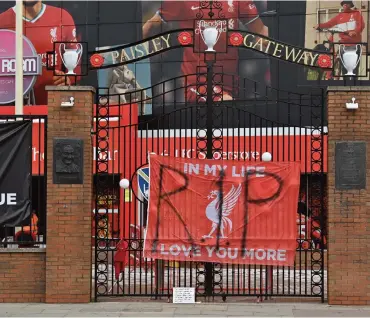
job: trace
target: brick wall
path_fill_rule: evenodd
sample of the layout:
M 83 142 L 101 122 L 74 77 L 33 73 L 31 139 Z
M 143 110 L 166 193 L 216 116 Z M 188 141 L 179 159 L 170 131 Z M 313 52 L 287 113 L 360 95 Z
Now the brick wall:
M 46 264 L 46 303 L 72 303 L 89 302 L 91 298 L 91 226 L 92 192 L 92 145 L 91 138 L 93 95 L 94 90 L 90 87 L 68 87 L 47 87 L 48 93 L 48 129 L 47 152 L 48 156 L 47 175 L 47 241 Z M 84 142 L 84 177 L 83 184 L 53 184 L 53 141 L 55 137 L 72 138 L 81 138 Z M 69 101 L 69 97 L 74 97 L 75 106 L 66 108 L 60 106 L 62 101 Z
M 367 161 L 367 186 L 365 190 L 339 190 L 335 188 L 335 145 L 337 141 L 365 141 L 367 145 L 367 158 L 370 158 L 370 87 L 329 87 L 328 92 L 328 120 L 329 138 L 328 161 L 329 165 L 328 178 L 328 298 L 329 304 L 353 305 L 370 305 L 370 255 L 369 251 L 370 235 L 369 217 L 370 207 L 370 192 L 369 188 L 370 182 L 370 161 Z M 353 96 L 359 104 L 359 110 L 348 111 L 345 106 L 345 102 L 350 102 Z
M 16 249 L 12 250 L 6 249 L 0 249 L 0 256 L 1 260 L 0 265 L 0 302 L 32 302 L 45 302 L 45 249 Z

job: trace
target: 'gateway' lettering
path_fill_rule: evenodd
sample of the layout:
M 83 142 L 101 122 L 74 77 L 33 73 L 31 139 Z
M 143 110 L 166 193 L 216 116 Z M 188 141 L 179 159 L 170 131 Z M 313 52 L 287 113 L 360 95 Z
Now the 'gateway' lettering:
M 16 199 L 16 193 L 1 193 L 0 196 L 0 205 L 15 205 L 17 204 Z
M 252 34 L 246 33 L 243 40 L 243 44 L 245 47 L 253 49 L 274 57 L 280 59 L 299 64 L 314 66 L 318 58 L 319 54 L 305 49 L 300 49 L 286 44 L 280 43 L 275 42 L 269 39 L 256 36 Z

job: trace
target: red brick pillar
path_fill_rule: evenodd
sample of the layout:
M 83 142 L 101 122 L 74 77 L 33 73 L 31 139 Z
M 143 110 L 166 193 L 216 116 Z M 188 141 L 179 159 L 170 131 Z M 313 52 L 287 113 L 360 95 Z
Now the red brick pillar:
M 370 239 L 370 179 L 370 87 L 329 87 L 327 97 L 328 103 L 328 126 L 329 134 L 328 157 L 328 285 L 328 304 L 355 305 L 370 305 L 370 255 L 369 251 Z M 359 108 L 355 110 L 346 110 L 346 103 L 351 102 L 352 97 L 356 98 L 355 102 L 359 104 Z M 365 159 L 357 162 L 353 159 L 357 152 L 363 152 Z M 361 185 L 362 181 L 367 181 L 365 186 Z M 359 170 L 363 161 L 363 171 Z M 342 142 L 351 142 L 346 144 Z
M 47 166 L 47 239 L 46 262 L 46 303 L 86 303 L 91 301 L 91 270 L 92 266 L 91 249 L 91 222 L 92 200 L 92 142 L 91 135 L 93 102 L 94 104 L 94 88 L 78 86 L 74 87 L 62 86 L 63 87 L 47 86 L 48 95 Z M 83 140 L 83 179 L 82 184 L 54 184 L 53 171 L 54 162 L 53 145 L 56 138 L 75 138 Z M 74 107 L 61 107 L 61 102 L 68 102 L 72 96 L 74 100 Z

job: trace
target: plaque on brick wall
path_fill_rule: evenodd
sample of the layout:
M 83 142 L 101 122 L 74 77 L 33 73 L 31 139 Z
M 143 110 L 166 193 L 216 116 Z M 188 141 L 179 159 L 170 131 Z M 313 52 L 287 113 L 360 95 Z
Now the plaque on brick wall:
M 335 185 L 336 189 L 343 190 L 347 190 L 366 189 L 366 142 L 337 142 L 335 148 Z
M 54 184 L 83 184 L 83 139 L 78 139 L 54 138 L 53 145 L 53 178 Z

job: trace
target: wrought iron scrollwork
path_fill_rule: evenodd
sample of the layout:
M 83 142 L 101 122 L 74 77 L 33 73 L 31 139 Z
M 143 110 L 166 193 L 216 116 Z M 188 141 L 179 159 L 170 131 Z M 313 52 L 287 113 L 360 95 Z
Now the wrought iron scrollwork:
M 225 14 L 222 11 L 222 3 L 219 1 L 200 1 L 199 10 L 196 15 L 197 20 L 198 19 L 202 19 L 207 14 L 209 19 L 221 19 L 225 18 Z
M 318 96 L 311 96 L 311 103 L 312 109 L 311 111 L 312 121 L 314 125 L 311 130 L 311 170 L 313 176 L 319 176 L 318 181 L 311 186 L 311 202 L 312 218 L 311 237 L 315 237 L 315 233 L 320 233 L 320 239 L 315 244 L 320 244 L 311 249 L 311 294 L 315 296 L 322 296 L 322 301 L 324 298 L 324 270 L 323 266 L 324 258 L 324 235 L 323 230 L 324 222 L 323 218 L 324 212 L 324 194 L 323 192 L 325 188 L 324 184 L 324 137 L 325 135 L 323 123 L 324 119 L 323 107 L 324 101 L 322 100 L 323 92 Z
M 96 132 L 95 136 L 96 140 L 96 151 L 95 155 L 96 159 L 96 186 L 95 190 L 96 194 L 95 213 L 95 297 L 102 295 L 106 295 L 108 292 L 108 284 L 109 280 L 108 273 L 108 257 L 109 241 L 109 231 L 108 210 L 111 200 L 108 194 L 102 190 L 108 188 L 106 174 L 108 173 L 109 143 L 109 102 L 108 98 L 103 97 L 97 94 L 96 109 Z

